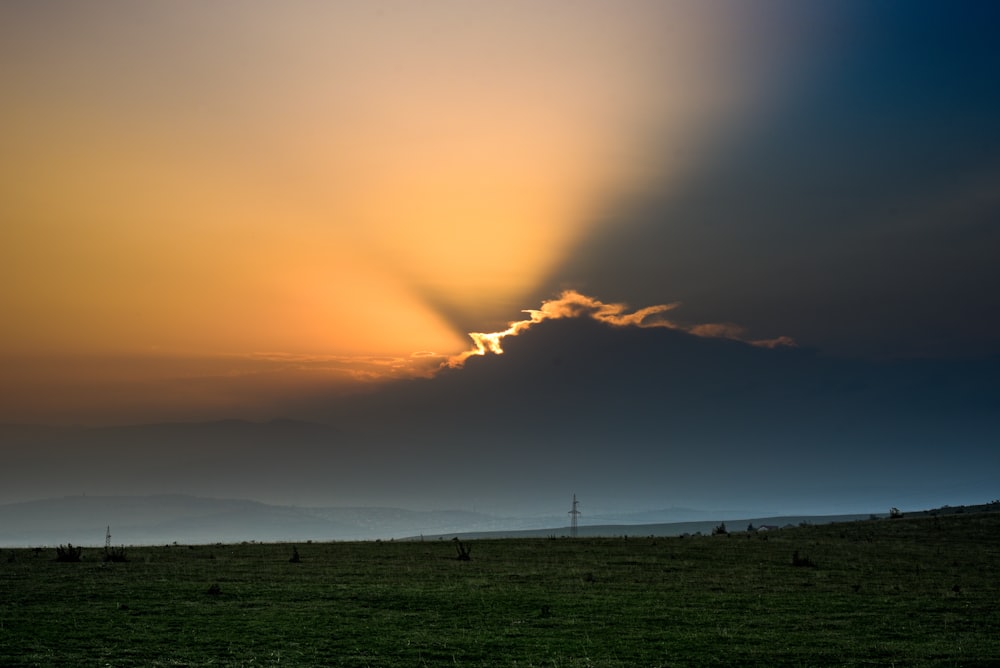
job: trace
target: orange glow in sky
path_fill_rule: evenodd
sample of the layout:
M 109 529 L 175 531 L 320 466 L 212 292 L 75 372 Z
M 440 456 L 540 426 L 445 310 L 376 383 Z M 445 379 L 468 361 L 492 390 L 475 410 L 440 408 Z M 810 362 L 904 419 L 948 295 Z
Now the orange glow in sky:
M 4 313 L 3 354 L 7 359 L 36 360 L 43 377 L 65 356 L 248 359 L 263 352 L 320 359 L 365 356 L 404 358 L 421 351 L 447 357 L 464 349 L 465 335 L 439 308 L 488 324 L 535 300 L 538 285 L 592 226 L 611 196 L 642 184 L 649 168 L 648 143 L 667 141 L 680 155 L 698 146 L 712 127 L 750 106 L 740 82 L 725 74 L 732 50 L 731 19 L 698 3 L 473 3 L 444 1 L 427 3 L 147 3 L 42 5 L 6 2 L 0 9 L 0 123 L 5 137 L 0 164 L 0 307 Z

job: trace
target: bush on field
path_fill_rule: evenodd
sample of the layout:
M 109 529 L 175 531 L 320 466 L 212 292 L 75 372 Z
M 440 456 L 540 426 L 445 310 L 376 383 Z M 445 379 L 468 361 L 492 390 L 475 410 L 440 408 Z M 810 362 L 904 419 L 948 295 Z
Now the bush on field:
M 456 546 L 457 554 L 456 559 L 462 561 L 471 561 L 471 545 L 464 545 L 456 536 L 453 540 Z
M 125 546 L 119 546 L 118 548 L 112 547 L 106 547 L 101 559 L 105 562 L 126 562 L 127 560 Z
M 65 546 L 60 545 L 56 549 L 56 562 L 80 562 L 82 557 L 82 547 L 74 546 L 70 543 Z

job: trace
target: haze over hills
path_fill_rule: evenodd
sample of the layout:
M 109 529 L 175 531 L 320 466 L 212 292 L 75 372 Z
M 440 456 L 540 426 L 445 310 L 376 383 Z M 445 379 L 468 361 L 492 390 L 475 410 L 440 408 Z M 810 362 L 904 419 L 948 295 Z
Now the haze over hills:
M 388 383 L 368 393 L 348 396 L 300 395 L 280 408 L 295 419 L 116 426 L 95 428 L 8 426 L 0 430 L 6 461 L 0 473 L 0 503 L 85 494 L 92 496 L 173 494 L 248 499 L 276 505 L 455 509 L 494 517 L 562 514 L 573 492 L 582 495 L 585 513 L 597 515 L 673 507 L 728 508 L 769 515 L 820 515 L 883 512 L 890 507 L 922 507 L 979 502 L 996 496 L 1000 434 L 1000 360 L 969 362 L 954 360 L 844 361 L 797 348 L 768 349 L 733 340 L 700 337 L 667 328 L 617 327 L 583 317 L 546 321 L 504 342 L 505 354 L 470 358 L 462 368 L 447 369 L 430 378 Z
M 464 511 L 411 511 L 397 508 L 303 507 L 270 505 L 248 500 L 205 498 L 177 495 L 149 496 L 76 496 L 0 505 L 0 547 L 49 546 L 68 543 L 87 546 L 101 546 L 109 526 L 114 545 L 235 543 L 244 541 L 275 542 L 394 539 L 450 536 L 487 537 L 568 535 L 567 516 L 499 517 Z M 743 518 L 736 512 L 675 509 L 636 514 L 606 515 L 581 521 L 579 535 L 619 535 L 623 533 L 669 535 L 709 531 L 721 521 L 734 521 L 733 528 L 743 529 L 748 523 L 763 524 L 844 521 L 867 518 L 867 514 L 819 517 Z
M 71 544 L 94 547 L 103 545 L 106 532 L 110 526 L 112 545 L 205 544 L 246 542 L 286 542 L 370 540 L 414 540 L 458 537 L 471 538 L 565 537 L 571 534 L 566 513 L 527 517 L 501 517 L 466 511 L 415 511 L 396 508 L 283 506 L 236 499 L 206 498 L 177 495 L 148 496 L 74 496 L 0 505 L 0 547 L 29 547 Z M 731 532 L 744 532 L 750 524 L 755 528 L 856 521 L 889 515 L 885 510 L 866 514 L 762 516 L 736 511 L 673 508 L 653 511 L 580 517 L 578 536 L 677 536 L 687 534 L 709 535 L 723 522 Z M 1000 512 L 1000 501 L 973 506 L 947 507 L 926 511 L 906 509 L 905 515 Z
M 0 545 L 11 546 L 54 545 L 69 542 L 82 545 L 103 545 L 104 533 L 110 525 L 114 544 L 203 543 L 257 541 L 358 540 L 395 537 L 415 532 L 437 533 L 461 530 L 487 530 L 504 526 L 496 519 L 482 514 L 460 511 L 410 511 L 394 508 L 316 508 L 268 505 L 253 501 L 173 495 L 150 496 L 74 496 L 0 505 Z

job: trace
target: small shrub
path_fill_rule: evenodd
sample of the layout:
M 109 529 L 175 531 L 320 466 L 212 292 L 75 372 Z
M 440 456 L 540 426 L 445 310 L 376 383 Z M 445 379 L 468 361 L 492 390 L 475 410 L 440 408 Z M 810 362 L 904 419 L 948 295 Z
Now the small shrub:
M 218 583 L 212 583 L 207 590 L 207 594 L 214 596 L 219 596 L 221 593 L 221 589 Z
M 77 546 L 75 547 L 69 543 L 65 546 L 60 545 L 56 549 L 56 562 L 62 562 L 73 563 L 80 562 L 82 558 L 82 547 Z
M 456 536 L 453 540 L 455 543 L 457 554 L 456 559 L 462 561 L 471 561 L 471 545 L 468 546 L 463 544 Z
M 728 531 L 724 522 L 712 529 L 712 535 L 728 535 Z

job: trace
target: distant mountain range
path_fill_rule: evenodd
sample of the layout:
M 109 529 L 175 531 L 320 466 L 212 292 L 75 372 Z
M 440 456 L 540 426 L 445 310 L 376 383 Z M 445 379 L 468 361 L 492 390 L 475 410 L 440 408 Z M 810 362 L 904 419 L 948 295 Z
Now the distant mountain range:
M 444 536 L 487 537 L 568 535 L 565 517 L 502 518 L 470 511 L 414 511 L 395 508 L 357 507 L 304 507 L 272 505 L 246 500 L 205 498 L 180 495 L 147 496 L 74 496 L 0 505 L 0 547 L 46 546 L 69 543 L 87 546 L 103 545 L 106 531 L 110 527 L 113 545 L 226 543 L 247 541 L 270 542 L 435 538 Z M 618 515 L 603 515 L 579 526 L 579 535 L 680 535 L 686 533 L 708 533 L 723 520 L 734 530 L 745 530 L 747 523 L 781 525 L 804 522 L 818 523 L 864 519 L 868 515 L 807 516 L 734 519 L 733 513 L 718 512 L 709 520 L 710 513 L 685 508 Z M 705 516 L 695 521 L 647 523 L 634 520 L 684 516 Z

